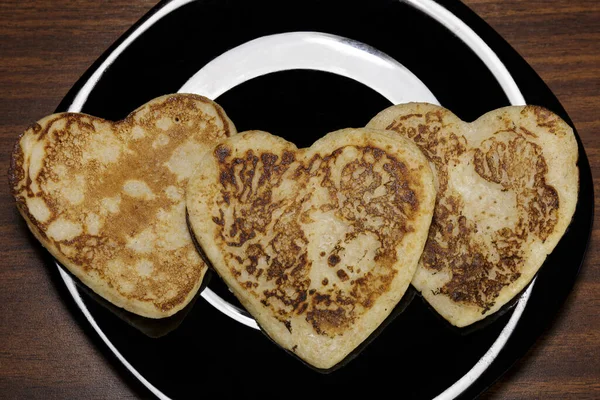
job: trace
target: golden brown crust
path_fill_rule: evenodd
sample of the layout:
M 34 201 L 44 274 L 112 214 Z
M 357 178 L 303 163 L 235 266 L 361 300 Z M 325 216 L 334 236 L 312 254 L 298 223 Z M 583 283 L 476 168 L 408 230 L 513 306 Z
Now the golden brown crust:
M 218 272 L 273 339 L 315 366 L 330 367 L 360 343 L 389 313 L 406 289 L 424 242 L 431 215 L 434 197 L 431 172 L 422 154 L 410 142 L 400 143 L 384 132 L 348 129 L 329 134 L 308 149 L 297 150 L 292 144 L 262 132 L 249 132 L 222 142 L 204 161 L 188 187 L 187 201 L 191 224 L 196 237 Z
M 122 121 L 112 122 L 84 114 L 64 113 L 48 116 L 27 130 L 16 144 L 9 173 L 9 180 L 18 208 L 39 240 L 59 261 L 96 292 L 115 304 L 140 315 L 157 318 L 171 315 L 186 305 L 198 289 L 206 268 L 195 251 L 185 223 L 184 188 L 201 153 L 221 139 L 235 132 L 235 128 L 218 105 L 203 97 L 194 95 L 170 95 L 155 99 L 133 112 Z
M 540 107 L 508 107 L 487 114 L 472 124 L 466 124 L 442 107 L 417 103 L 392 107 L 383 111 L 367 125 L 376 128 L 384 127 L 414 141 L 423 151 L 435 168 L 438 187 L 438 197 L 427 244 L 422 256 L 415 283 L 428 299 L 446 297 L 445 303 L 438 302 L 438 310 L 451 322 L 463 327 L 496 311 L 527 283 L 543 262 L 537 245 L 544 247 L 543 258 L 553 248 L 571 219 L 577 192 L 576 145 L 572 130 L 554 114 Z M 565 166 L 556 160 L 558 151 L 564 152 Z

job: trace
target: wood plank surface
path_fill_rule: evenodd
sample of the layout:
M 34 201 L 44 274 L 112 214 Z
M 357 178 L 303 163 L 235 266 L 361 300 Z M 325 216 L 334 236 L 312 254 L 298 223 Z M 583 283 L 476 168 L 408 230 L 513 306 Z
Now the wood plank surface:
M 45 254 L 26 227 L 14 206 L 8 187 L 0 184 L 0 251 L 2 262 L 0 269 L 0 398 L 13 399 L 95 399 L 148 397 L 148 393 L 133 379 L 121 373 L 114 360 L 98 350 L 100 343 L 89 327 L 80 325 L 73 317 L 73 305 L 57 280 L 56 274 L 49 271 Z M 74 1 L 58 0 L 52 1 L 4 0 L 0 5 L 0 170 L 7 171 L 10 151 L 18 135 L 31 123 L 54 110 L 69 89 L 98 56 L 156 3 L 148 0 Z M 464 0 L 467 4 L 502 35 L 532 66 L 556 94 L 573 121 L 582 139 L 591 163 L 596 188 L 600 178 L 600 11 L 600 2 L 595 0 Z M 600 252 L 598 244 L 600 228 L 596 222 L 588 255 L 573 290 L 551 326 L 546 330 L 526 356 L 481 397 L 488 399 L 571 399 L 600 398 Z

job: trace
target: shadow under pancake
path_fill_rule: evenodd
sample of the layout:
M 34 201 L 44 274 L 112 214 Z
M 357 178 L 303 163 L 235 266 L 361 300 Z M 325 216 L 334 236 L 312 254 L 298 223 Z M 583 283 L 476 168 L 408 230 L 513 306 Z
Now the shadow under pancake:
M 197 293 L 185 307 L 173 315 L 169 317 L 158 319 L 149 318 L 138 315 L 116 306 L 94 292 L 84 284 L 66 268 L 54 260 L 57 265 L 71 277 L 76 284 L 79 291 L 83 293 L 90 299 L 94 301 L 129 325 L 135 328 L 145 335 L 151 338 L 159 338 L 168 334 L 178 328 L 193 307 L 199 295 L 206 286 L 212 277 L 212 273 L 208 270 Z

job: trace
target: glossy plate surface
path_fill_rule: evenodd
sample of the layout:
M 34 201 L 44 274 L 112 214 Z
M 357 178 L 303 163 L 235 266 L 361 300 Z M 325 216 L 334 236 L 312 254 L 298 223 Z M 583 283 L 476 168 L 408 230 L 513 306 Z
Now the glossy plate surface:
M 309 146 L 319 137 L 335 129 L 364 126 L 377 112 L 392 104 L 410 101 L 425 101 L 443 105 L 468 122 L 490 110 L 512 104 L 537 104 L 548 108 L 569 122 L 568 116 L 555 97 L 525 61 L 484 22 L 458 1 L 366 1 L 362 2 L 305 0 L 301 2 L 251 1 L 203 1 L 175 0 L 160 3 L 130 30 L 89 69 L 62 102 L 57 111 L 80 111 L 116 121 L 154 97 L 178 91 L 200 93 L 219 102 L 240 131 L 259 128 L 283 137 L 301 147 Z M 427 399 L 474 398 L 520 358 L 551 320 L 573 285 L 586 250 L 593 218 L 593 189 L 588 160 L 579 140 L 580 199 L 572 224 L 531 285 L 512 304 L 500 313 L 469 329 L 456 330 L 436 315 L 414 291 L 408 291 L 390 319 L 341 367 L 325 375 L 310 368 L 279 348 L 257 329 L 255 321 L 245 313 L 217 276 L 208 272 L 198 298 L 190 306 L 166 321 L 150 321 L 113 308 L 80 286 L 60 268 L 60 274 L 81 311 L 77 316 L 85 324 L 90 323 L 103 342 L 103 348 L 125 374 L 136 379 L 159 398 L 203 396 L 280 398 L 342 396 L 364 391 L 372 397 L 387 394 L 391 385 L 401 398 Z

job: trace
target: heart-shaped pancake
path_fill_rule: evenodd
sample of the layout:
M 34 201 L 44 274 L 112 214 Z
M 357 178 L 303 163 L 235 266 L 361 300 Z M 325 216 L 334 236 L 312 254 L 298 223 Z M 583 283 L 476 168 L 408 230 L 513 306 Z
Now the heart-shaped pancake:
M 198 290 L 207 267 L 196 252 L 186 224 L 184 190 L 201 154 L 224 138 L 237 131 L 220 106 L 205 98 L 194 95 L 168 95 L 156 99 L 144 105 L 117 123 L 83 114 L 65 113 L 50 115 L 40 120 L 23 134 L 14 149 L 9 179 L 18 208 L 35 236 L 57 260 L 94 291 L 117 306 L 146 317 L 159 318 L 170 316 L 188 304 Z
M 489 112 L 472 123 L 463 122 L 447 109 L 429 104 L 412 103 L 390 107 L 378 114 L 367 127 L 394 131 L 415 142 L 433 164 L 438 196 L 428 240 L 412 283 L 427 301 L 447 320 L 455 326 L 462 327 L 484 318 L 497 311 L 519 293 L 532 279 L 565 232 L 573 216 L 578 196 L 578 148 L 572 129 L 556 115 L 542 107 L 526 106 L 506 107 Z
M 219 274 L 244 306 L 273 340 L 316 368 L 327 369 L 335 365 L 369 336 L 390 313 L 406 291 L 425 243 L 435 200 L 432 172 L 425 157 L 413 143 L 389 132 L 366 129 L 347 129 L 328 134 L 306 149 L 297 149 L 295 145 L 265 132 L 251 131 L 226 139 L 202 159 L 196 174 L 190 180 L 186 196 L 190 225 L 203 251 Z

